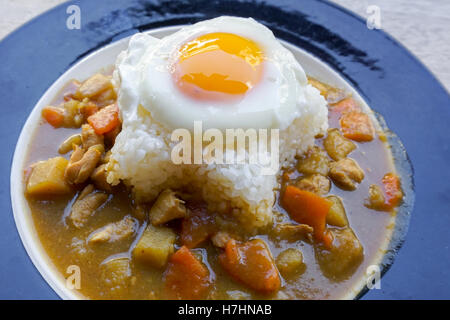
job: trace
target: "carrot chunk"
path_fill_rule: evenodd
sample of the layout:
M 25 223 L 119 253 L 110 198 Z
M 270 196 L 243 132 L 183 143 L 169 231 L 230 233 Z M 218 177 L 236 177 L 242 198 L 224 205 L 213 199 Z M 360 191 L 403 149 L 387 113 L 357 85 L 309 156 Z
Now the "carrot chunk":
M 399 178 L 396 174 L 392 173 L 388 173 L 383 177 L 382 182 L 384 187 L 384 191 L 386 196 L 386 205 L 391 209 L 399 205 L 403 197 L 403 193 L 401 187 L 400 179 Z
M 225 247 L 225 251 L 219 255 L 219 260 L 222 266 L 230 275 L 234 279 L 253 289 L 262 293 L 268 294 L 278 290 L 281 284 L 279 274 L 274 262 L 271 254 L 264 241 L 258 239 L 254 239 L 244 243 L 240 243 L 232 239 L 227 242 Z
M 88 122 L 94 129 L 97 134 L 103 134 L 111 131 L 120 124 L 118 113 L 119 110 L 116 104 L 112 104 L 99 110 L 99 111 L 92 115 L 88 117 Z
M 299 223 L 310 225 L 314 230 L 314 235 L 317 240 L 323 240 L 324 238 L 326 223 L 326 217 L 331 207 L 332 203 L 328 200 L 308 191 L 299 189 L 291 185 L 287 186 L 282 198 L 281 204 L 287 211 L 293 220 Z
M 196 258 L 186 246 L 183 246 L 170 257 L 168 266 L 165 272 L 164 277 L 165 286 L 164 289 L 165 294 L 168 299 L 201 299 L 205 297 L 211 284 L 209 272 L 207 268 Z
M 64 121 L 64 111 L 63 109 L 51 106 L 46 106 L 48 107 L 43 108 L 42 113 L 43 118 L 50 124 L 54 127 L 57 128 L 61 127 Z
M 189 216 L 182 221 L 181 236 L 181 244 L 189 248 L 194 248 L 207 239 L 214 233 L 214 221 L 213 217 L 208 212 L 205 204 L 201 203 L 187 203 L 186 206 L 187 207 Z
M 346 98 L 331 106 L 331 111 L 336 112 L 343 114 L 347 112 L 354 111 L 361 111 L 360 108 L 356 102 L 353 98 L 349 97 L 350 98 Z
M 344 113 L 340 119 L 341 130 L 342 130 L 344 137 L 360 142 L 365 142 L 373 140 L 375 132 L 371 121 L 368 115 L 364 113 L 357 111 L 349 111 L 351 112 Z

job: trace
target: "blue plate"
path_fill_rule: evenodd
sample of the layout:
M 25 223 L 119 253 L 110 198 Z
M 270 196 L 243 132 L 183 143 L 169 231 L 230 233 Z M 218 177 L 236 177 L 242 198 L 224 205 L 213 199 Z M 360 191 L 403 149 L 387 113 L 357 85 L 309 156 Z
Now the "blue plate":
M 389 126 L 403 141 L 414 167 L 416 202 L 406 240 L 389 272 L 383 277 L 380 290 L 371 290 L 363 297 L 367 299 L 429 299 L 450 298 L 449 256 L 450 196 L 449 144 L 450 96 L 428 70 L 398 43 L 382 31 L 368 29 L 362 19 L 339 7 L 325 1 L 315 0 L 294 1 L 288 0 L 245 1 L 227 0 L 169 1 L 119 0 L 114 2 L 105 0 L 90 1 L 86 0 L 65 3 L 31 21 L 0 42 L 0 89 L 2 120 L 0 139 L 2 150 L 0 160 L 1 170 L 0 206 L 3 217 L 0 226 L 0 299 L 53 299 L 58 298 L 37 272 L 24 250 L 15 226 L 10 202 L 9 181 L 12 156 L 21 128 L 33 107 L 48 87 L 75 62 L 95 49 L 136 32 L 163 26 L 191 23 L 221 15 L 250 16 L 270 27 L 278 37 L 307 50 L 327 63 L 349 81 L 374 110 L 382 114 Z M 67 7 L 76 3 L 81 9 L 81 30 L 66 29 Z

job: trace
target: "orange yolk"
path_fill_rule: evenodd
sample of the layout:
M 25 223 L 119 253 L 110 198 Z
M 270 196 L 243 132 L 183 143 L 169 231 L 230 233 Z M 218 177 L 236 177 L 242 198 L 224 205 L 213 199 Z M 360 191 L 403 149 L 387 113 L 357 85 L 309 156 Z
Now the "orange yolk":
M 201 36 L 183 45 L 179 50 L 179 57 L 174 69 L 173 78 L 180 91 L 189 96 L 195 99 L 204 100 L 229 100 L 241 96 L 256 85 L 260 80 L 262 75 L 263 67 L 262 63 L 264 58 L 262 51 L 256 43 L 252 41 L 230 33 L 209 33 Z

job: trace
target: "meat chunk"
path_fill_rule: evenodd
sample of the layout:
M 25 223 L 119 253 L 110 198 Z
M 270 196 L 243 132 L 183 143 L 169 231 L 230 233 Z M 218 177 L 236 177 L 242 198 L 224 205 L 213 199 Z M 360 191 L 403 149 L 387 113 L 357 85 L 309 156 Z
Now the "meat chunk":
M 96 168 L 97 164 L 100 160 L 102 154 L 96 146 L 91 147 L 84 153 L 80 147 L 76 146 L 72 154 L 67 167 L 65 171 L 65 177 L 68 182 L 74 184 L 82 183 L 86 181 Z
M 330 228 L 333 238 L 333 240 L 330 248 L 326 248 L 323 244 L 316 245 L 315 250 L 316 257 L 321 269 L 325 276 L 334 280 L 340 280 L 345 279 L 352 275 L 357 268 L 362 262 L 364 254 L 362 245 L 354 233 L 350 228 L 340 229 L 334 228 Z
M 336 196 L 330 196 L 326 198 L 331 201 L 332 205 L 327 215 L 326 220 L 327 224 L 339 227 L 343 227 L 348 226 L 348 220 L 346 214 L 345 209 L 342 202 L 340 198 Z
M 314 229 L 310 226 L 305 224 L 298 224 L 282 223 L 276 225 L 273 229 L 273 234 L 277 239 L 281 240 L 285 240 L 291 242 L 302 241 L 306 241 L 311 242 Z
M 125 216 L 122 220 L 108 224 L 104 227 L 100 229 L 93 232 L 90 236 L 88 240 L 89 243 L 93 243 L 112 242 L 117 241 L 128 238 L 136 232 L 138 225 L 137 221 L 130 216 Z
M 107 164 L 101 164 L 101 165 L 97 167 L 91 175 L 91 179 L 93 183 L 94 183 L 96 187 L 107 192 L 112 192 L 112 187 L 107 181 L 107 173 L 108 175 L 107 168 Z
M 314 174 L 321 174 L 325 176 L 328 174 L 329 168 L 329 161 L 327 156 L 324 150 L 316 146 L 312 148 L 298 161 L 297 166 L 298 171 L 302 173 L 307 175 Z
M 27 182 L 26 191 L 28 195 L 40 197 L 47 197 L 55 195 L 60 195 L 70 193 L 71 189 L 64 178 L 64 173 L 68 164 L 67 160 L 61 157 L 57 157 L 38 162 L 32 165 L 32 170 Z
M 346 158 L 336 162 L 332 162 L 330 166 L 330 171 L 329 175 L 334 182 L 343 189 L 352 190 L 356 190 L 356 184 L 361 182 L 364 178 L 364 172 L 357 163 L 357 162 L 350 158 Z
M 149 215 L 149 219 L 152 224 L 156 226 L 167 222 L 174 219 L 183 218 L 187 216 L 186 208 L 183 201 L 176 197 L 175 193 L 171 189 L 166 189 L 160 194 L 150 210 Z
M 72 206 L 70 216 L 70 218 L 74 226 L 78 228 L 81 228 L 100 206 L 104 204 L 109 197 L 105 194 L 106 193 L 93 191 L 93 185 L 88 185 L 80 194 Z
M 87 124 L 83 124 L 85 125 L 82 125 L 82 131 L 81 135 L 82 143 L 84 150 L 88 150 L 91 147 L 95 145 L 102 145 L 104 144 L 104 140 L 103 135 L 100 135 L 95 132 L 91 125 Z
M 327 194 L 330 190 L 331 186 L 330 180 L 326 177 L 320 174 L 315 174 L 302 178 L 298 181 L 297 180 L 296 186 L 300 189 L 309 191 L 314 193 L 318 195 L 323 195 Z
M 382 190 L 378 185 L 372 184 L 369 188 L 369 196 L 364 205 L 369 208 L 371 209 L 383 211 L 387 208 L 384 194 Z
M 171 229 L 164 227 L 157 227 L 149 224 L 143 233 L 136 246 L 133 251 L 134 257 L 138 260 L 149 265 L 157 268 L 161 268 L 165 266 L 169 257 L 174 251 L 174 245 L 176 238 L 176 234 Z
M 290 248 L 281 252 L 278 256 L 276 260 L 276 264 L 278 269 L 282 275 L 286 278 L 290 277 L 294 275 L 297 275 L 305 271 L 305 265 L 303 262 L 303 256 L 301 251 L 295 248 Z
M 82 83 L 81 85 L 75 93 L 74 96 L 78 99 L 88 98 L 92 98 L 97 96 L 108 89 L 112 89 L 113 87 L 109 77 L 101 74 L 95 74 Z
M 100 107 L 103 107 L 111 104 L 114 103 L 117 97 L 116 93 L 113 87 L 110 88 L 102 92 L 92 99 L 95 103 L 97 105 Z
M 328 154 L 333 160 L 337 161 L 342 159 L 346 157 L 351 152 L 356 148 L 356 145 L 350 140 L 342 136 L 338 129 L 333 129 L 328 130 L 328 136 L 324 139 L 323 143 L 324 147 Z

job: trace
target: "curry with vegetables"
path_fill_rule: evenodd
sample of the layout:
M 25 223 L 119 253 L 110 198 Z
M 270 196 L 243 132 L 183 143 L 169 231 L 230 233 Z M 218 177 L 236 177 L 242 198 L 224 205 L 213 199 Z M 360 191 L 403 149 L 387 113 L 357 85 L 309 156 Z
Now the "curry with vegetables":
M 117 95 L 109 75 L 96 74 L 83 82 L 73 81 L 67 85 L 52 106 L 42 109 L 42 120 L 31 141 L 24 176 L 26 196 L 40 240 L 54 265 L 65 277 L 68 266 L 79 265 L 81 272 L 81 294 L 90 299 L 320 299 L 349 297 L 359 290 L 367 267 L 378 262 L 394 227 L 396 209 L 403 197 L 400 179 L 396 174 L 386 137 L 373 120 L 349 94 L 311 78 L 309 82 L 318 89 L 328 102 L 330 128 L 325 136 L 316 137 L 315 146 L 297 160 L 296 166 L 285 168 L 280 176 L 276 202 L 273 207 L 274 223 L 255 234 L 247 234 L 232 217 L 209 212 L 200 195 L 185 189 L 162 191 L 154 203 L 138 203 L 126 185 L 111 186 L 106 179 L 108 158 L 121 128 L 120 112 L 116 103 Z

